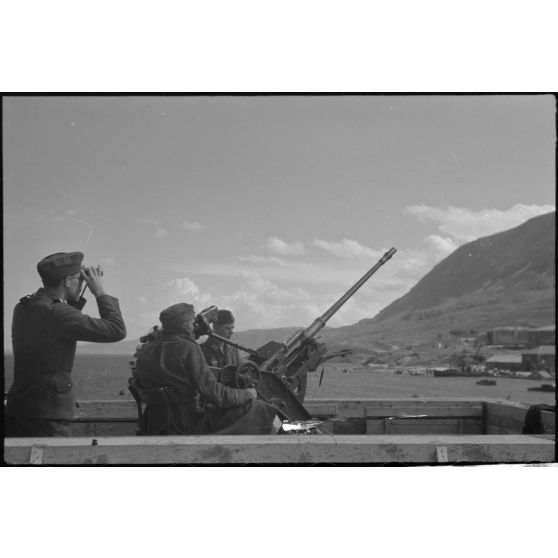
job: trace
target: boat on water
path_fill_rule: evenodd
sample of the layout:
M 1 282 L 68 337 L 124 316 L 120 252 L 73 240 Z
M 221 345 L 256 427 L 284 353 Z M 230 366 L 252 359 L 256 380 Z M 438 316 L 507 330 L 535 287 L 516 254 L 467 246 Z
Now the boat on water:
M 488 373 L 484 372 L 469 371 L 461 369 L 453 368 L 432 368 L 431 371 L 434 377 L 471 377 L 488 376 Z
M 453 368 L 433 368 L 429 370 L 431 370 L 435 378 L 436 377 L 458 377 L 464 375 L 460 370 Z
M 489 379 L 482 379 L 476 382 L 477 385 L 480 385 L 495 386 L 497 382 L 495 381 L 497 380 Z
M 541 386 L 531 387 L 527 388 L 527 391 L 532 391 L 551 392 L 555 392 L 556 388 L 555 384 L 550 384 L 546 383 L 548 384 L 542 384 Z

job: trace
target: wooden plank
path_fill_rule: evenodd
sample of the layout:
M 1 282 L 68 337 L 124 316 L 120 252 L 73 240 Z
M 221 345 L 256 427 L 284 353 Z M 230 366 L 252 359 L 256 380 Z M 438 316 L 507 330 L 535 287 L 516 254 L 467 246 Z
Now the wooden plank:
M 556 425 L 556 413 L 545 411 L 541 411 L 541 420 L 546 433 L 548 434 L 555 433 Z
M 386 433 L 386 419 L 372 419 L 370 420 L 366 420 L 366 435 L 382 435 Z
M 137 419 L 138 413 L 136 403 L 132 400 L 117 400 L 95 401 L 88 401 L 80 400 L 77 403 L 74 415 L 77 420 L 103 419 L 112 420 L 119 418 L 122 419 Z
M 404 414 L 426 414 L 433 416 L 453 416 L 457 417 L 476 416 L 480 406 L 487 405 L 487 433 L 520 433 L 528 406 L 524 404 L 516 403 L 505 400 L 473 398 L 462 399 L 458 398 L 424 399 L 412 398 L 386 398 L 353 400 L 331 399 L 309 399 L 304 403 L 313 416 L 336 416 L 342 418 L 368 418 L 376 416 L 392 416 Z M 94 421 L 95 426 L 89 426 L 79 431 L 79 435 L 96 434 L 95 430 L 103 420 L 111 425 L 102 431 L 104 435 L 113 432 L 125 435 L 135 432 L 134 424 L 137 419 L 137 410 L 134 400 L 110 400 L 108 401 L 78 401 L 75 426 L 82 422 Z M 546 432 L 555 432 L 555 419 L 552 413 L 543 412 L 542 417 Z M 117 421 L 129 422 L 129 425 L 116 426 Z
M 436 448 L 437 456 L 437 462 L 443 463 L 447 463 L 448 461 L 448 455 L 447 448 L 444 446 L 439 446 Z
M 35 465 L 39 465 L 42 464 L 43 453 L 42 449 L 35 446 L 32 446 L 31 448 L 29 460 L 29 464 Z
M 520 434 L 524 424 L 525 416 L 529 406 L 525 404 L 510 402 L 500 402 L 496 403 L 490 402 L 486 402 L 486 427 L 488 433 L 513 434 Z
M 482 425 L 479 420 L 454 418 L 452 419 L 442 419 L 438 418 L 432 419 L 392 419 L 377 418 L 366 420 L 366 434 L 411 434 L 418 435 L 441 434 L 474 434 L 478 435 L 482 434 Z
M 366 408 L 391 409 L 404 409 L 409 407 L 421 409 L 426 408 L 433 410 L 437 408 L 467 408 L 481 404 L 481 400 L 475 399 L 443 398 L 445 399 L 391 398 L 346 400 L 348 399 L 309 399 L 305 401 L 305 406 L 313 416 L 336 416 L 350 418 L 366 417 Z M 75 416 L 77 421 L 96 419 L 113 421 L 117 419 L 128 420 L 137 420 L 137 410 L 135 402 L 131 400 L 78 401 L 75 411 Z
M 554 436 L 395 436 L 391 435 L 375 436 L 362 435 L 332 436 L 323 435 L 309 436 L 286 436 L 263 436 L 117 437 L 97 438 L 94 446 L 92 438 L 8 438 L 5 442 L 5 459 L 8 464 L 28 463 L 30 448 L 36 446 L 43 450 L 43 464 L 90 464 L 210 464 L 285 463 L 306 464 L 329 463 L 437 463 L 437 447 L 447 447 L 448 462 L 504 463 L 552 462 L 554 458 Z
M 385 435 L 394 434 L 427 435 L 439 435 L 444 434 L 455 435 L 459 434 L 462 427 L 460 419 L 416 419 L 402 420 L 394 419 L 385 421 Z M 477 429 L 470 433 L 480 434 L 481 429 L 481 425 L 477 423 Z
M 337 408 L 337 416 L 345 418 L 361 418 L 367 416 L 367 409 L 376 409 L 380 410 L 384 409 L 387 411 L 381 416 L 388 416 L 396 410 L 403 413 L 407 409 L 411 408 L 419 411 L 415 414 L 423 414 L 426 409 L 433 411 L 438 408 L 462 408 L 467 409 L 472 406 L 481 405 L 483 400 L 472 399 L 461 399 L 457 398 L 451 399 L 428 399 L 408 398 L 404 399 L 398 398 L 383 398 L 381 399 L 359 399 L 355 400 L 339 399 L 328 399 L 320 400 L 320 404 L 334 404 Z M 305 405 L 309 405 L 312 400 L 308 400 Z
M 303 404 L 312 417 L 332 417 L 337 415 L 337 405 L 333 403 L 324 403 L 308 401 Z
M 374 406 L 365 409 L 365 416 L 368 418 L 373 417 L 382 418 L 380 417 L 391 418 L 423 418 L 419 415 L 425 415 L 428 417 L 450 417 L 475 418 L 482 419 L 483 409 L 483 404 L 475 403 L 467 406 L 459 405 L 443 407 L 442 406 L 430 407 L 426 405 L 414 407 L 407 406 L 403 408 Z
M 137 423 L 134 421 L 116 421 L 114 422 L 102 420 L 104 421 L 82 421 L 72 423 L 71 428 L 72 436 L 76 437 L 89 436 L 134 436 L 138 429 Z

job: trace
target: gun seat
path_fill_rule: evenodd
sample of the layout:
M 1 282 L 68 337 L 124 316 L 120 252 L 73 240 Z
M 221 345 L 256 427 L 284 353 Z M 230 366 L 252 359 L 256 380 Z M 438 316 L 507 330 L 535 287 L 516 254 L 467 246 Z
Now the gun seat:
M 136 403 L 138 414 L 139 430 L 136 434 L 141 435 L 146 435 L 145 407 L 148 405 L 164 409 L 164 420 L 161 425 L 157 434 L 167 434 L 171 432 L 172 422 L 171 395 L 168 388 L 164 386 L 159 388 L 148 389 L 140 387 L 132 377 L 129 382 L 128 388 Z

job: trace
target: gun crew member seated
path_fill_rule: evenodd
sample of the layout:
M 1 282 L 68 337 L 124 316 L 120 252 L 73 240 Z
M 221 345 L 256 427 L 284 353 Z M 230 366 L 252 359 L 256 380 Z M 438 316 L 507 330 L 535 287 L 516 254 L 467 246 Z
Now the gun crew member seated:
M 206 363 L 200 346 L 195 342 L 194 327 L 195 312 L 192 305 L 180 302 L 162 311 L 159 318 L 162 325 L 161 335 L 141 348 L 137 357 L 134 378 L 139 388 L 147 390 L 165 387 L 170 399 L 170 420 L 167 420 L 167 408 L 163 405 L 147 404 L 143 418 L 142 431 L 147 434 L 268 434 L 276 431 L 279 424 L 275 410 L 271 405 L 259 400 L 255 389 L 241 389 L 229 388 L 218 382 Z M 201 411 L 195 401 L 199 395 L 212 404 Z
M 241 362 L 238 349 L 216 338 L 209 336 L 205 342 L 201 344 L 207 365 L 215 367 L 222 368 L 227 365 L 239 365 Z M 217 316 L 217 320 L 212 323 L 212 332 L 226 339 L 230 339 L 233 333 L 235 324 L 235 320 L 231 311 L 223 309 L 219 309 Z
M 18 437 L 71 436 L 70 424 L 75 407 L 71 374 L 73 367 L 77 341 L 102 342 L 115 342 L 123 339 L 127 333 L 117 299 L 104 292 L 101 267 L 82 268 L 83 252 L 50 254 L 38 263 L 37 268 L 44 286 L 33 294 L 21 298 L 14 310 L 12 326 L 12 336 L 14 360 L 14 380 L 7 397 L 6 412 L 6 435 Z M 92 318 L 80 312 L 87 301 L 80 294 L 84 280 L 96 299 L 100 318 Z

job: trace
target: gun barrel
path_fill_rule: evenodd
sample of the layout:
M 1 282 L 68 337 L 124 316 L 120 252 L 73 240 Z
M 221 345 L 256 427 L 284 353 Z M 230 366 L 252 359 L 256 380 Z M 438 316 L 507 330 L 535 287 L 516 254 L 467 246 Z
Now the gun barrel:
M 215 338 L 225 343 L 243 351 L 255 357 L 261 358 L 257 351 L 241 345 L 239 344 L 212 332 L 208 333 L 209 337 Z
M 385 253 L 375 265 L 344 294 L 320 317 L 315 320 L 304 332 L 304 336 L 308 338 L 314 337 L 326 324 L 329 320 L 364 283 L 383 265 L 391 258 L 396 251 L 397 250 L 393 247 Z

